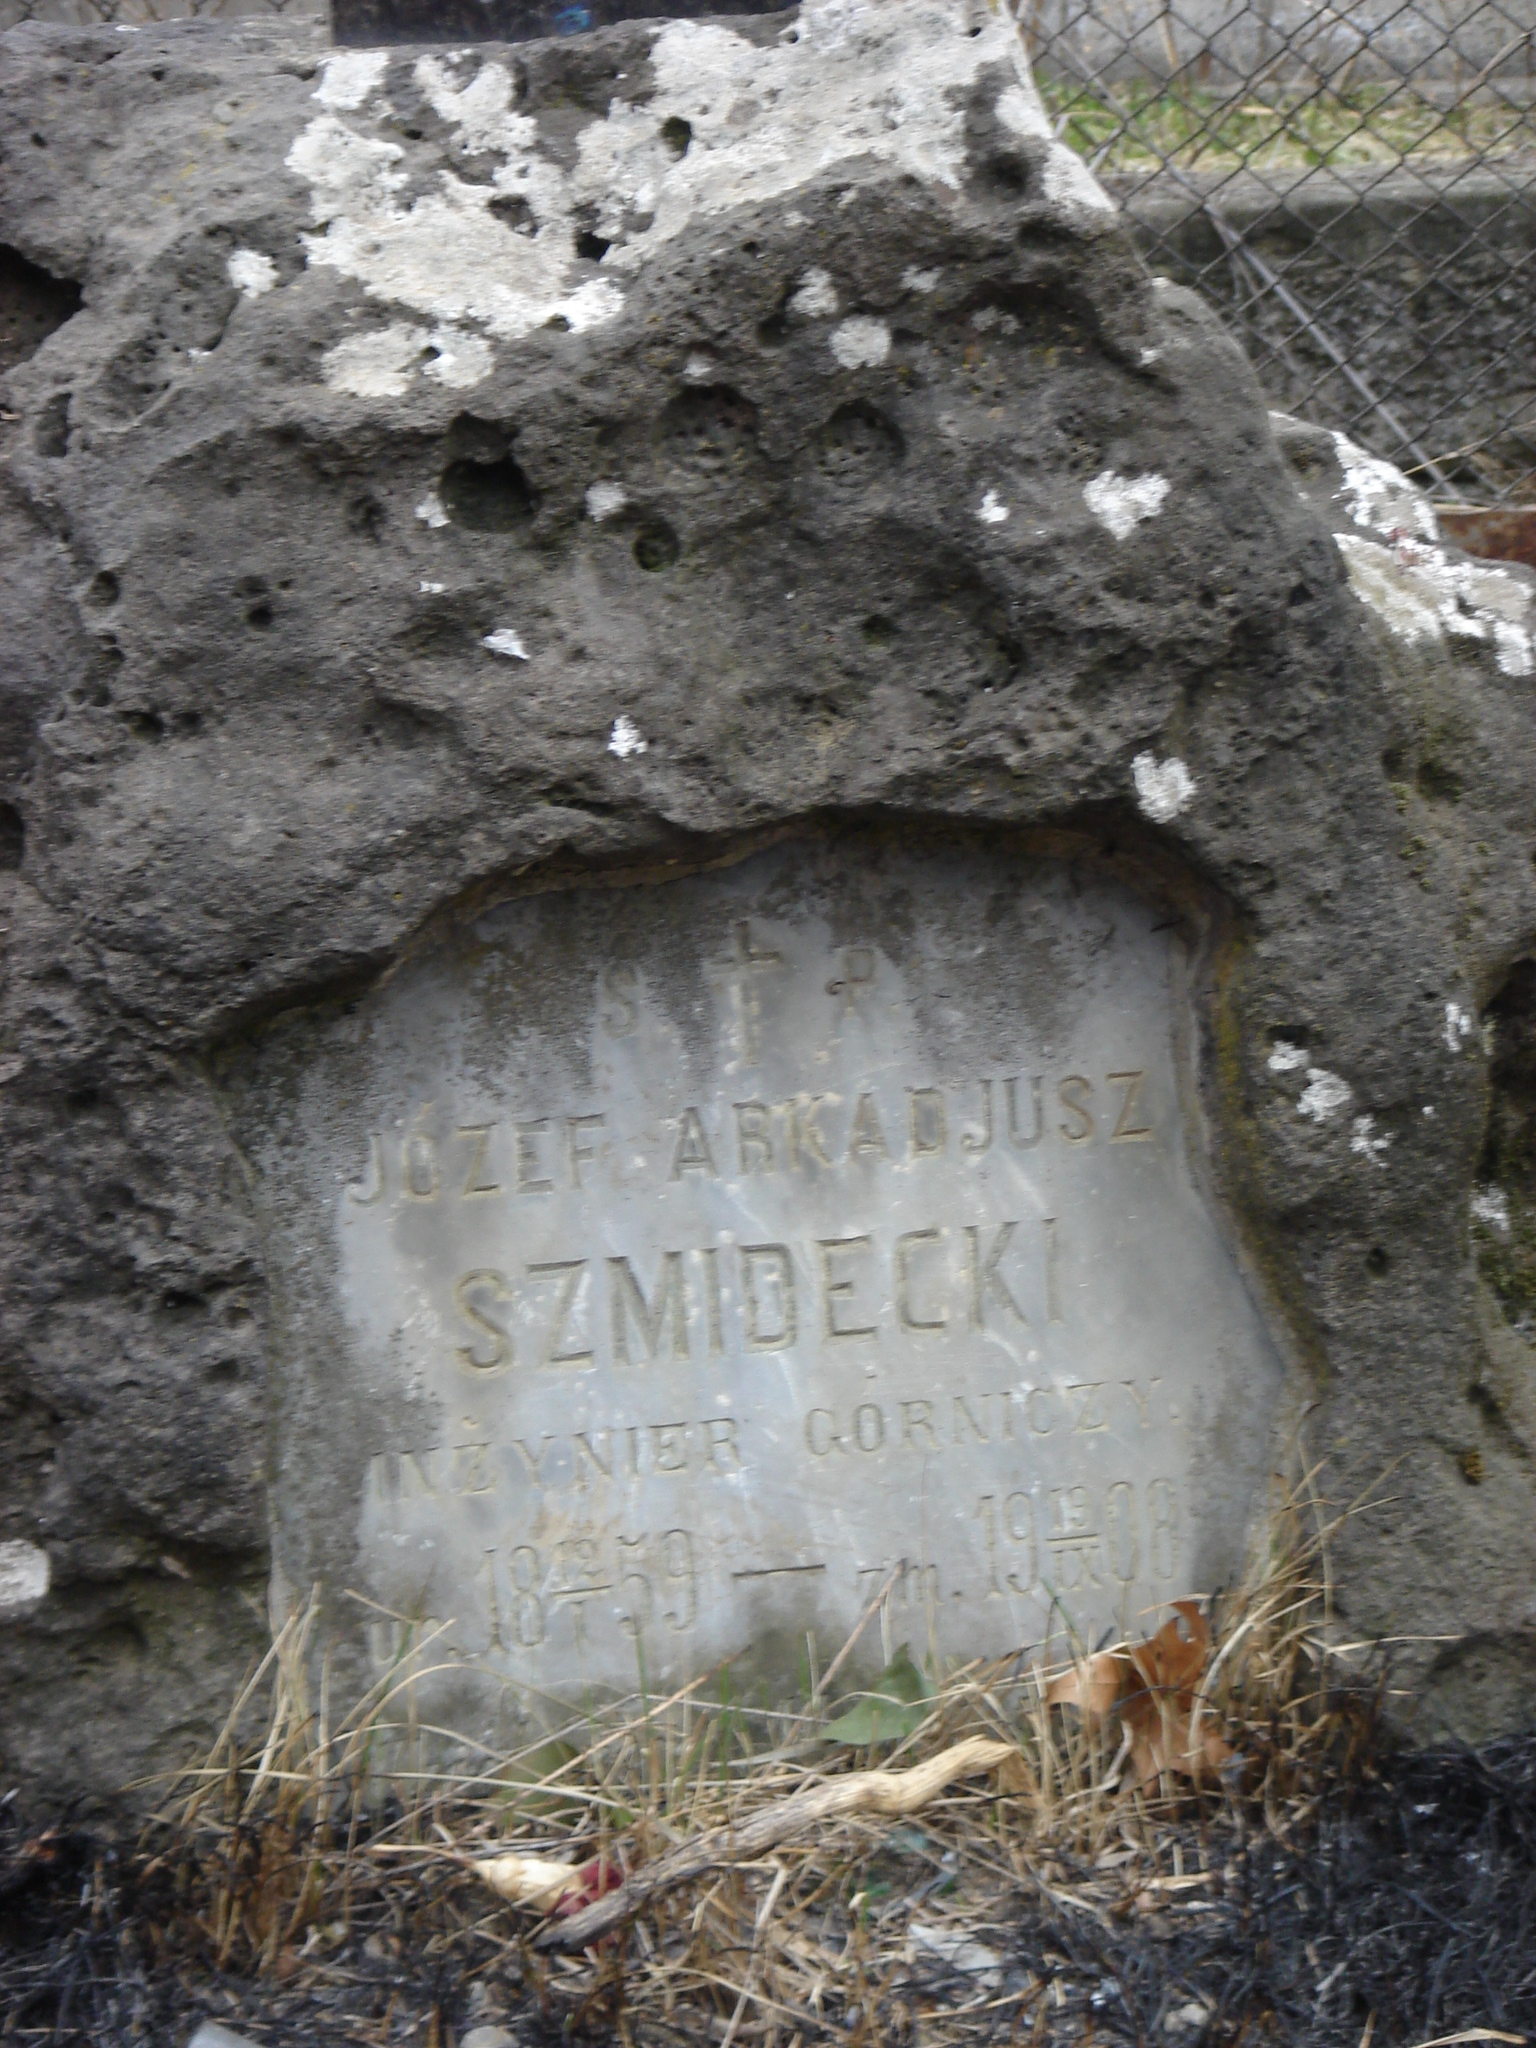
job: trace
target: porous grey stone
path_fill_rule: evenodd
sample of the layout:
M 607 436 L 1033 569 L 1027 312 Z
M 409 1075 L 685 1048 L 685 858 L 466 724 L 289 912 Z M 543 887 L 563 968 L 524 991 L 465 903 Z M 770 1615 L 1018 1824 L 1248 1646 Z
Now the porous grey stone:
M 1214 1185 L 1302 1395 L 1325 1498 L 1383 1497 L 1333 1535 L 1336 1600 L 1352 1636 L 1392 1635 L 1422 1722 L 1477 1733 L 1523 1712 L 1536 1644 L 1528 1085 L 1536 846 L 1529 579 L 1450 555 L 1414 493 L 1326 437 L 1270 422 L 1246 365 L 1191 297 L 1148 281 L 1084 169 L 1049 137 L 1000 11 L 827 2 L 785 19 L 625 31 L 459 57 L 323 52 L 318 31 L 276 25 L 14 30 L 0 43 L 0 234 L 35 332 L 84 302 L 6 375 L 0 424 L 6 583 L 0 770 L 2 1535 L 48 1551 L 49 1594 L 0 1630 L 7 1777 L 102 1790 L 206 1742 L 266 1627 L 268 1362 L 282 1353 L 253 1206 L 210 1069 L 281 1014 L 369 990 L 437 926 L 533 877 L 688 869 L 774 833 L 860 819 L 1019 835 L 1038 853 L 1211 917 L 1224 935 L 1196 1006 Z

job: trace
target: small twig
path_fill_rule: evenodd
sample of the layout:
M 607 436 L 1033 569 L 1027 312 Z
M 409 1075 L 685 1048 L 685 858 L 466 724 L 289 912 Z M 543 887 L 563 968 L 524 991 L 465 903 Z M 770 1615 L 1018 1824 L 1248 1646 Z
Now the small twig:
M 960 1778 L 995 1768 L 1021 1755 L 1015 1743 L 973 1736 L 908 1771 L 869 1770 L 810 1787 L 775 1804 L 738 1827 L 721 1826 L 631 1876 L 625 1884 L 570 1918 L 541 1932 L 536 1944 L 539 1948 L 581 1949 L 638 1912 L 652 1897 L 720 1866 L 755 1860 L 796 1836 L 825 1823 L 867 1813 L 895 1819 L 915 1812 Z

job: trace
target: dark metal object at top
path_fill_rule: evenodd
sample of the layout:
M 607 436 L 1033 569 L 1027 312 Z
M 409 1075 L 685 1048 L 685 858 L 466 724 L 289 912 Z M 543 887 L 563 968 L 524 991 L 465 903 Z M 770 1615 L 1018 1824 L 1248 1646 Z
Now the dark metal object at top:
M 517 42 L 579 34 L 596 28 L 629 21 L 776 13 L 785 10 L 786 0 L 331 0 L 332 37 L 335 44 L 354 46 L 427 43 Z

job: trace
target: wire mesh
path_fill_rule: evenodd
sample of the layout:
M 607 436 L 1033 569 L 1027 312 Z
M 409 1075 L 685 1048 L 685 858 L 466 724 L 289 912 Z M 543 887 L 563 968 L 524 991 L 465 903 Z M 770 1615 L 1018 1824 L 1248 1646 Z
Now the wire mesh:
M 1342 428 L 1442 498 L 1493 505 L 1536 501 L 1536 0 L 1118 0 L 1017 0 L 1020 24 L 1058 135 L 1084 157 L 1122 204 L 1151 267 L 1202 292 L 1238 336 L 1273 404 L 1319 424 Z M 314 18 L 325 0 L 0 0 L 0 29 L 27 18 L 81 24 L 260 15 Z
M 139 26 L 154 22 L 191 18 L 216 19 L 275 17 L 296 20 L 324 17 L 327 0 L 0 0 L 0 31 L 30 20 L 72 26 Z
M 1510 504 L 1536 495 L 1536 0 L 1156 0 L 1024 0 L 1019 17 L 1058 136 L 1080 153 L 1124 206 L 1151 267 L 1198 289 L 1236 332 L 1274 404 L 1320 424 L 1343 428 L 1443 499 Z

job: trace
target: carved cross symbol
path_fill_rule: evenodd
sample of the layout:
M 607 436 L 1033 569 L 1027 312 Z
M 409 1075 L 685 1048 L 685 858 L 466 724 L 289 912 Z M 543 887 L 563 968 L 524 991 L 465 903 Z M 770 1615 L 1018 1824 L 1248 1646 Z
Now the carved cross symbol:
M 827 994 L 841 998 L 837 1016 L 840 1022 L 850 1011 L 859 1013 L 860 996 L 874 981 L 875 958 L 873 948 L 861 945 L 844 947 L 843 957 L 844 969 L 842 976 L 830 980 L 827 985 Z
M 760 1050 L 761 1004 L 757 976 L 764 970 L 781 968 L 784 963 L 782 954 L 775 950 L 753 944 L 749 919 L 742 918 L 733 923 L 728 965 L 735 993 L 740 1023 L 743 1063 L 750 1066 L 757 1063 Z

